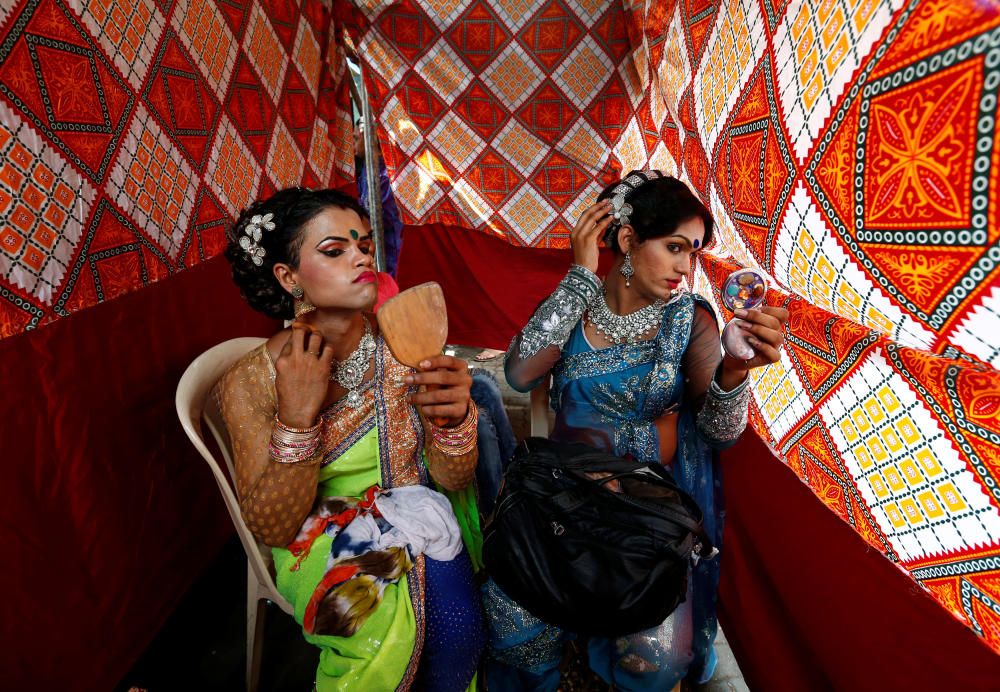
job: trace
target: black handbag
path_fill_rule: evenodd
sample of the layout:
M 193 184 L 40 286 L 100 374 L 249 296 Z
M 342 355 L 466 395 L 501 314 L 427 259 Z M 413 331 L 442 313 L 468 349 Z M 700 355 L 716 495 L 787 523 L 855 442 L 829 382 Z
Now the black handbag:
M 494 515 L 484 530 L 483 556 L 487 572 L 506 595 L 543 621 L 575 633 L 611 637 L 637 632 L 660 624 L 685 599 L 689 564 L 693 553 L 707 558 L 716 552 L 702 529 L 702 513 L 692 498 L 679 489 L 669 472 L 660 464 L 635 462 L 604 453 L 582 444 L 554 442 L 543 438 L 529 438 L 519 447 L 507 471 Z M 587 476 L 588 471 L 611 474 L 597 481 Z M 605 486 L 616 479 L 622 490 L 616 493 Z

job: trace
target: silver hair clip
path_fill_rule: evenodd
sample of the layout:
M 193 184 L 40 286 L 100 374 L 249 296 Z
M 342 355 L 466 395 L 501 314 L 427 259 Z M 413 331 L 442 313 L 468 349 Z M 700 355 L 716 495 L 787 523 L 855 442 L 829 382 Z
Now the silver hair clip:
M 253 215 L 244 228 L 244 235 L 239 238 L 239 245 L 249 256 L 254 265 L 262 267 L 265 250 L 259 245 L 263 231 L 272 231 L 276 228 L 273 219 L 273 212 L 262 215 Z
M 628 225 L 630 222 L 630 216 L 634 209 L 625 201 L 626 197 L 634 188 L 625 183 L 621 183 L 613 191 L 611 198 L 612 209 L 611 215 L 619 225 Z
M 625 199 L 645 183 L 664 176 L 661 171 L 653 169 L 648 169 L 634 172 L 622 180 L 620 184 L 614 188 L 610 199 L 612 207 L 611 215 L 617 225 L 622 226 L 630 224 L 630 215 L 634 212 L 632 207 Z

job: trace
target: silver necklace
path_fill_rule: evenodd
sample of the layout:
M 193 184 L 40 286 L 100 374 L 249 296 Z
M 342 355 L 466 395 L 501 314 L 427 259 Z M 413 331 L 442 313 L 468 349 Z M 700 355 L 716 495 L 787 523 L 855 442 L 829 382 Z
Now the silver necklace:
M 632 344 L 636 343 L 641 336 L 660 323 L 663 309 L 666 304 L 663 300 L 658 300 L 653 303 L 626 315 L 618 315 L 612 312 L 607 304 L 605 294 L 603 290 L 595 295 L 588 307 L 587 320 L 597 332 L 601 334 L 609 341 L 615 344 L 627 343 Z
M 376 346 L 368 319 L 363 317 L 365 328 L 364 334 L 355 350 L 343 361 L 335 361 L 331 369 L 330 380 L 335 381 L 348 391 L 346 403 L 353 408 L 360 406 L 362 402 L 361 394 L 357 390 L 369 368 L 370 362 L 376 350 Z

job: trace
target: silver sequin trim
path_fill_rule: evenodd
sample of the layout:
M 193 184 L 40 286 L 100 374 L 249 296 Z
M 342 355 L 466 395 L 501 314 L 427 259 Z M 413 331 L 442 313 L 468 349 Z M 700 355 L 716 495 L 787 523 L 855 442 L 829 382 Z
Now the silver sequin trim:
M 573 265 L 550 297 L 546 299 L 534 314 L 520 334 L 519 356 L 522 360 L 530 358 L 549 346 L 554 345 L 561 347 L 568 340 L 573 328 L 580 319 L 591 300 L 601 289 L 600 280 L 593 272 L 579 265 Z
M 492 648 L 491 654 L 494 659 L 522 670 L 529 670 L 535 666 L 561 658 L 563 645 L 563 632 L 558 628 L 541 621 L 504 594 L 491 579 L 484 587 L 483 605 L 493 633 L 494 641 L 506 639 L 524 630 L 544 625 L 543 629 L 532 639 L 505 649 Z
M 606 382 L 600 383 L 595 388 L 596 395 L 591 401 L 606 426 L 613 430 L 615 450 L 618 455 L 630 454 L 635 458 L 641 460 L 656 460 L 658 456 L 657 436 L 650 421 L 641 417 L 639 393 L 649 388 L 652 372 L 641 378 L 637 375 L 630 376 L 620 383 L 613 384 Z
M 711 443 L 725 444 L 736 440 L 745 429 L 748 421 L 748 406 L 751 392 L 748 376 L 739 386 L 728 392 L 723 391 L 713 379 L 708 390 L 705 402 L 697 418 L 697 426 L 702 435 Z

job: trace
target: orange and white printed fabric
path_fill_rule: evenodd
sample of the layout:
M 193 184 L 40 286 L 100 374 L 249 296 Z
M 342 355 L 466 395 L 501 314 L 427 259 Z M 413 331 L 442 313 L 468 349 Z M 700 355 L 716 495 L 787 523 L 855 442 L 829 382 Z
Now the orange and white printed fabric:
M 940 603 L 1000 652 L 1000 214 L 1000 132 L 996 123 L 1000 80 L 1000 11 L 996 4 L 965 0 L 694 0 L 604 1 L 362 0 L 352 22 L 375 99 L 386 158 L 406 222 L 457 225 L 503 236 L 513 244 L 563 248 L 577 217 L 605 184 L 631 168 L 655 167 L 687 180 L 712 211 L 720 229 L 712 252 L 701 260 L 693 288 L 718 304 L 717 286 L 738 265 L 757 267 L 773 279 L 772 301 L 791 303 L 793 310 L 781 363 L 753 372 L 752 425 L 829 507 L 936 596 Z
M 318 2 L 179 0 L 170 3 L 153 0 L 26 0 L 0 3 L 0 338 L 11 336 L 152 283 L 222 252 L 224 229 L 236 213 L 254 199 L 291 185 L 328 186 L 353 178 L 350 105 L 346 66 L 331 11 Z

